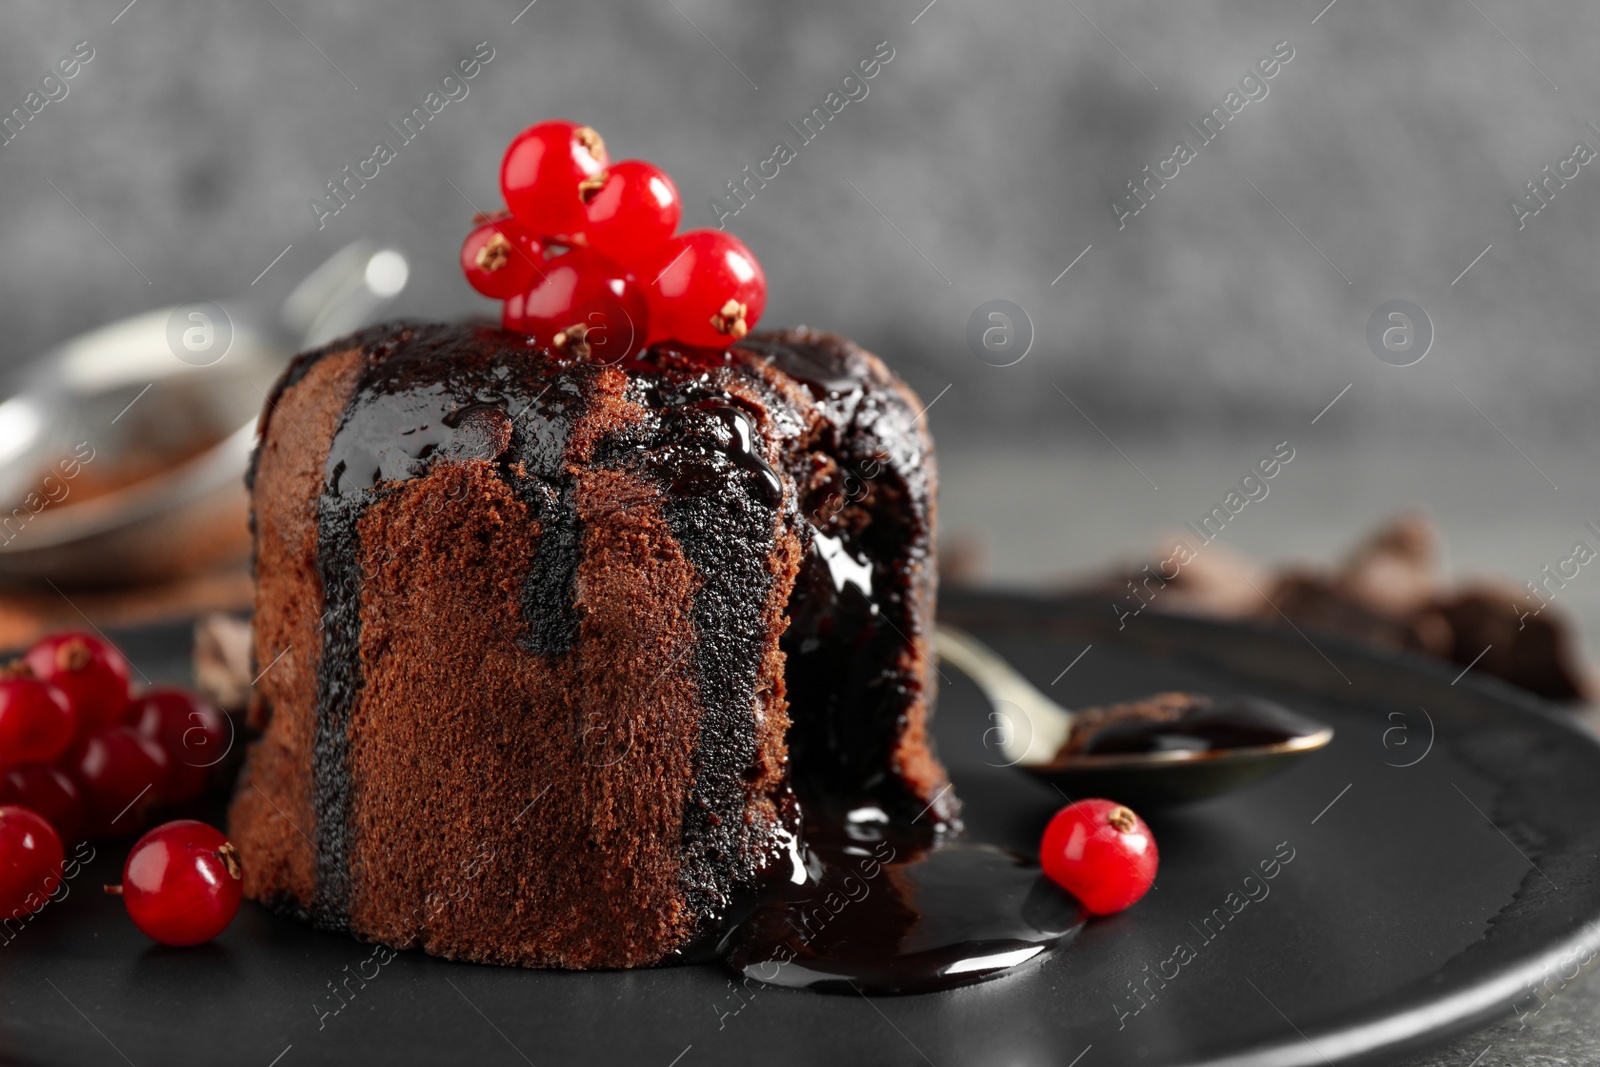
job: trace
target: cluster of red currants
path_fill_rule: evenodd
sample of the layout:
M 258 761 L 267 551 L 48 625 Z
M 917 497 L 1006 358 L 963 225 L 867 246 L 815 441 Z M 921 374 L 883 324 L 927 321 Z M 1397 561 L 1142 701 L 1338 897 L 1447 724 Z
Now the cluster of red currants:
M 138 831 L 151 807 L 194 800 L 204 792 L 213 768 L 227 753 L 231 733 L 225 717 L 205 699 L 183 689 L 157 686 L 135 697 L 130 693 L 130 666 L 118 648 L 94 634 L 61 632 L 38 641 L 0 680 L 0 803 L 28 807 L 46 818 L 66 841 Z
M 504 301 L 503 326 L 532 335 L 542 346 L 611 365 L 652 343 L 664 341 L 722 349 L 744 336 L 763 314 L 767 284 L 760 264 L 740 240 L 720 230 L 694 230 L 674 236 L 683 211 L 678 191 L 664 170 L 641 160 L 611 163 L 601 137 L 591 128 L 564 121 L 547 121 L 527 128 L 513 140 L 502 162 L 501 189 L 510 213 L 481 219 L 461 248 L 461 265 L 468 281 L 481 295 Z
M 64 867 L 63 842 L 131 833 L 143 827 L 151 808 L 195 800 L 206 790 L 213 768 L 228 752 L 232 732 L 223 714 L 200 696 L 176 687 L 154 687 L 136 696 L 131 693 L 129 663 L 118 648 L 98 636 L 83 633 L 62 633 L 43 638 L 0 674 L 0 913 L 0 920 L 33 913 L 57 890 Z M 222 900 L 233 897 L 223 927 L 239 906 L 237 859 L 220 833 L 202 824 L 185 821 L 160 827 L 136 844 L 127 867 L 133 873 L 138 856 L 171 837 L 173 827 L 189 827 L 188 836 L 203 842 L 208 834 L 217 838 L 205 849 L 234 874 L 218 887 Z M 141 929 L 168 943 L 197 943 L 160 936 L 140 918 L 150 878 L 133 878 L 134 887 L 124 898 Z M 191 934 L 205 927 L 203 910 L 189 900 L 177 911 L 188 914 Z M 179 868 L 163 865 L 160 881 L 180 876 Z

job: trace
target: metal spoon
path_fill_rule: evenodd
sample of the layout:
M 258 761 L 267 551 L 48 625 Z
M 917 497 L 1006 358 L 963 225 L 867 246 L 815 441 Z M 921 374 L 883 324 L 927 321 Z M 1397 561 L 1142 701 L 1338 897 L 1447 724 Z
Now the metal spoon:
M 970 635 L 945 625 L 937 630 L 938 658 L 965 673 L 993 704 L 998 746 L 1007 764 L 1053 783 L 1070 797 L 1100 796 L 1137 806 L 1188 802 L 1223 793 L 1285 768 L 1296 759 L 1326 746 L 1333 738 L 1333 729 L 1266 701 L 1239 702 L 1244 713 L 1283 738 L 1267 744 L 1204 743 L 1200 737 L 1174 731 L 1153 750 L 1091 752 L 1058 758 L 1057 754 L 1071 735 L 1077 716 L 1038 690 L 998 655 Z M 1150 740 L 1109 736 L 1116 728 L 1107 727 L 1104 748 L 1115 749 L 1118 741 Z
M 280 307 L 253 297 L 164 308 L 118 321 L 73 338 L 30 363 L 0 406 L 0 580 L 77 585 L 117 584 L 158 579 L 192 571 L 243 550 L 248 503 L 242 481 L 255 440 L 255 421 L 272 384 L 295 352 L 324 343 L 361 325 L 404 288 L 409 270 L 400 252 L 358 242 L 343 249 L 307 276 Z

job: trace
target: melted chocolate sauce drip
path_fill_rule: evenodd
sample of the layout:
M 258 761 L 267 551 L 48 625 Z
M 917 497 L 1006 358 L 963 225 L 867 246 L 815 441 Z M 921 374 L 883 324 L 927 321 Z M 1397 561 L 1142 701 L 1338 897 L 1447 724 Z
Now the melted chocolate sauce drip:
M 1021 857 L 991 846 L 957 841 L 933 848 L 883 835 L 881 826 L 846 823 L 841 830 L 806 830 L 810 859 L 805 883 L 772 896 L 730 933 L 723 944 L 727 963 L 744 977 L 768 984 L 827 992 L 897 994 L 927 992 L 991 979 L 1037 962 L 1076 936 L 1087 918 L 1082 906 Z
M 807 550 L 789 606 L 790 625 L 780 642 L 787 658 L 786 686 L 794 713 L 789 735 L 793 784 L 808 814 L 804 838 L 808 856 L 804 878 L 755 902 L 726 936 L 720 949 L 730 966 L 749 980 L 839 993 L 910 993 L 936 990 L 991 979 L 1043 958 L 1075 936 L 1086 919 L 1081 906 L 1021 858 L 996 848 L 958 841 L 939 844 L 911 833 L 911 822 L 928 808 L 887 771 L 898 730 L 926 667 L 908 673 L 900 661 L 905 640 L 919 629 L 909 607 L 910 582 L 930 579 L 931 533 L 922 507 L 927 471 L 898 452 L 914 429 L 910 415 L 874 392 L 843 349 L 831 344 L 804 345 L 767 335 L 740 343 L 801 383 L 828 412 L 826 436 L 811 446 L 845 473 L 846 501 L 801 500 L 808 522 Z M 797 485 L 809 484 L 804 466 L 793 471 Z
M 817 534 L 801 568 L 791 608 L 791 623 L 781 642 L 789 662 L 787 677 L 791 702 L 806 713 L 795 716 L 789 737 L 797 790 L 831 809 L 846 809 L 859 803 L 876 802 L 895 815 L 915 816 L 914 798 L 900 795 L 887 771 L 895 734 L 884 725 L 895 721 L 895 706 L 905 703 L 907 695 L 889 647 L 901 644 L 884 612 L 894 610 L 895 591 L 877 578 L 879 568 L 858 559 L 838 540 L 830 545 Z M 864 586 L 858 578 L 862 571 L 873 576 Z M 844 581 L 836 580 L 836 565 Z
M 838 815 L 860 805 L 875 804 L 900 821 L 918 816 L 927 801 L 912 794 L 889 770 L 900 723 L 926 681 L 927 665 L 917 663 L 910 672 L 900 660 L 904 645 L 921 627 L 911 613 L 908 595 L 918 561 L 926 561 L 932 535 L 920 506 L 925 494 L 909 481 L 929 476 L 917 463 L 890 461 L 890 448 L 916 432 L 911 411 L 886 402 L 883 389 L 869 390 L 864 368 L 853 365 L 849 353 L 837 344 L 791 344 L 781 337 L 765 336 L 740 343 L 804 385 L 829 414 L 827 434 L 812 447 L 836 464 L 841 476 L 818 498 L 802 502 L 813 529 L 790 604 L 791 624 L 780 641 L 788 662 L 786 680 L 791 704 L 806 711 L 794 717 L 789 737 L 795 789 L 806 800 Z M 796 482 L 806 485 L 805 470 L 795 471 Z
M 535 654 L 560 655 L 573 646 L 578 622 L 572 599 L 581 533 L 563 460 L 571 423 L 583 412 L 592 369 L 561 367 L 559 381 L 551 365 L 514 336 L 495 330 L 432 326 L 365 336 L 364 369 L 331 442 L 318 512 L 318 563 L 326 596 L 312 764 L 318 874 L 313 918 L 321 925 L 340 928 L 348 924 L 351 793 L 348 723 L 363 682 L 360 660 L 363 560 L 358 525 L 367 508 L 397 484 L 426 474 L 434 462 L 478 459 L 498 463 L 505 480 L 528 506 L 542 533 L 538 562 L 524 585 L 525 642 Z
M 581 551 L 582 525 L 577 513 L 575 479 L 565 471 L 565 456 L 571 427 L 588 408 L 590 387 L 586 380 L 570 379 L 544 382 L 538 394 L 524 394 L 515 408 L 513 446 L 514 466 L 507 479 L 542 530 L 538 549 L 523 587 L 523 614 L 528 626 L 523 644 L 534 654 L 551 656 L 564 655 L 576 643 L 580 619 L 575 604 L 576 577 Z
M 524 613 L 529 624 L 525 644 L 536 655 L 562 655 L 576 640 L 578 619 L 573 596 L 581 532 L 572 496 L 575 486 L 563 463 L 571 425 L 585 412 L 597 367 L 555 364 L 511 335 L 496 330 L 425 327 L 398 355 L 370 363 L 342 419 L 327 460 L 328 493 L 338 495 L 421 476 L 436 460 L 499 459 L 506 479 L 540 527 L 540 551 L 524 586 Z
M 344 930 L 349 922 L 349 870 L 348 865 L 352 783 L 348 765 L 349 748 L 348 719 L 363 683 L 359 655 L 361 631 L 360 598 L 360 547 L 357 526 L 367 501 L 324 495 L 318 506 L 318 563 L 324 590 L 321 657 L 318 668 L 318 705 L 314 725 L 311 775 L 317 874 L 311 918 L 321 927 Z
M 761 501 L 771 508 L 777 508 L 783 499 L 783 486 L 777 474 L 762 455 L 759 442 L 755 440 L 753 419 L 750 413 L 730 403 L 713 400 L 698 402 L 693 406 L 712 415 L 728 429 L 729 439 L 724 452 L 737 467 L 756 474 L 755 485 Z
M 815 398 L 822 399 L 857 396 L 864 390 L 865 380 L 843 361 L 816 347 L 791 344 L 779 337 L 756 335 L 741 340 L 739 347 L 766 357 L 771 364 L 806 386 Z
M 668 350 L 629 365 L 629 396 L 650 412 L 643 424 L 602 442 L 594 452 L 597 464 L 643 473 L 661 486 L 667 527 L 702 579 L 690 609 L 698 633 L 716 637 L 698 641 L 692 649 L 701 708 L 700 735 L 695 754 L 696 779 L 685 810 L 680 882 L 695 911 L 720 918 L 736 907 L 717 871 L 735 857 L 753 880 L 783 865 L 783 856 L 745 855 L 748 830 L 742 823 L 747 802 L 744 786 L 719 768 L 754 766 L 756 743 L 751 716 L 763 651 L 762 627 L 754 624 L 767 610 L 773 579 L 769 566 L 779 522 L 794 522 L 791 504 L 786 518 L 783 485 L 762 454 L 755 428 L 756 416 L 714 383 L 716 375 Z M 798 813 L 787 795 L 781 817 L 797 831 Z

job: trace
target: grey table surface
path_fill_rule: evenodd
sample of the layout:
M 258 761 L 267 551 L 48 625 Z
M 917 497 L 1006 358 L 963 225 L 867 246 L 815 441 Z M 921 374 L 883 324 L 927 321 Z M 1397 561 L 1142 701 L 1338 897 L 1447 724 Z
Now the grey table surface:
M 1498 575 L 1520 585 L 1570 553 L 1575 540 L 1600 544 L 1584 523 L 1600 516 L 1582 449 L 1531 446 L 1539 469 L 1506 440 L 1332 439 L 1320 425 L 1289 435 L 1296 451 L 1262 500 L 1250 504 L 1224 529 L 1221 544 L 1267 561 L 1332 562 L 1381 521 L 1403 510 L 1420 507 L 1437 521 L 1447 545 L 1446 570 L 1450 576 Z M 1283 433 L 1221 441 L 1130 442 L 1101 439 L 984 446 L 955 441 L 941 451 L 941 536 L 946 546 L 977 546 L 980 580 L 1023 589 L 1049 588 L 1151 549 L 1218 502 L 1258 458 L 1283 439 Z M 1530 1000 L 1519 1019 L 1508 1003 L 1506 1019 L 1402 1063 L 1403 1067 L 1485 1067 L 1600 1063 L 1600 979 L 1590 972 L 1554 991 L 1536 1012 Z M 1600 584 L 1584 574 L 1560 591 L 1557 601 L 1579 623 L 1591 661 L 1600 653 Z M 1593 729 L 1600 715 L 1589 708 L 1575 713 Z
M 1518 1006 L 1529 1009 L 1523 1016 L 1513 1016 L 1432 1051 L 1401 1061 L 1401 1067 L 1501 1067 L 1508 1064 L 1523 1067 L 1553 1067 L 1557 1065 L 1589 1065 L 1600 1063 L 1600 979 L 1591 971 L 1559 990 L 1540 1006 L 1532 999 Z

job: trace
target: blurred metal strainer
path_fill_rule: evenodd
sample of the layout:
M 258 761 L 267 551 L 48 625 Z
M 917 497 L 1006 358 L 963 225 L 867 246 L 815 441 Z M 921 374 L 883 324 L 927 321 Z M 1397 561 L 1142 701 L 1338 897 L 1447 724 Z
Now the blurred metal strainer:
M 149 582 L 193 572 L 241 554 L 246 548 L 248 501 L 243 482 L 266 394 L 295 352 L 321 344 L 366 323 L 407 285 L 408 261 L 396 250 L 358 242 L 342 249 L 303 280 L 281 306 L 253 298 L 167 307 L 118 321 L 71 339 L 24 367 L 13 392 L 0 405 L 0 582 L 86 587 Z

